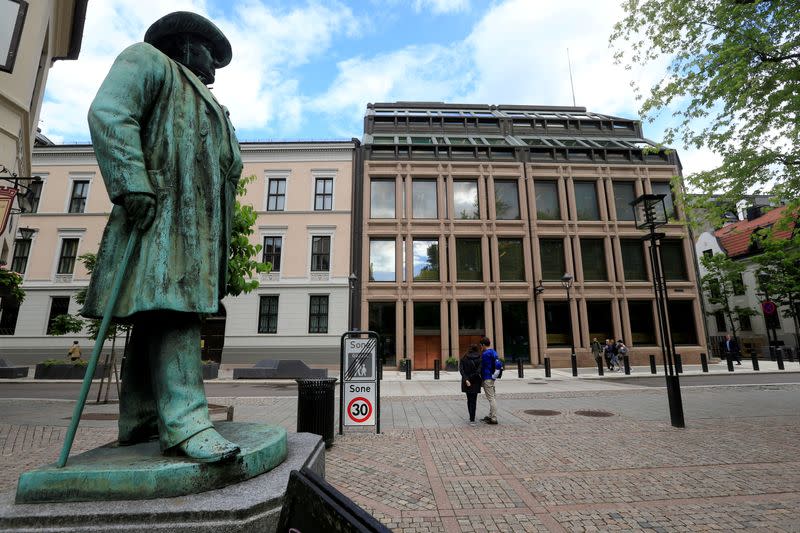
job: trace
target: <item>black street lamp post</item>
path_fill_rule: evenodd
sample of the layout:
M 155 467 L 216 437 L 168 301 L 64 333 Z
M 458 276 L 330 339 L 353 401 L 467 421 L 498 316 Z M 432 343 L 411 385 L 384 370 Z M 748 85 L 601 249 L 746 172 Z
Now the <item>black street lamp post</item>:
M 637 229 L 649 229 L 649 235 L 644 236 L 642 240 L 650 240 L 650 255 L 655 299 L 659 325 L 671 423 L 673 427 L 685 427 L 683 408 L 678 374 L 675 368 L 674 348 L 672 343 L 667 306 L 668 297 L 666 281 L 663 275 L 659 241 L 664 237 L 664 233 L 657 233 L 656 228 L 667 224 L 667 215 L 664 202 L 665 194 L 644 194 L 632 202 Z
M 568 315 L 568 331 L 570 340 L 571 352 L 571 359 L 572 375 L 577 377 L 577 361 L 576 356 L 572 322 L 571 315 L 571 305 L 570 290 L 573 284 L 573 276 L 566 272 L 561 279 L 561 285 L 565 288 L 566 292 L 568 308 L 567 307 Z
M 354 325 L 354 319 L 356 310 L 353 308 L 357 306 L 354 302 L 354 297 L 356 293 L 356 289 L 358 278 L 355 273 L 351 272 L 348 278 L 349 284 L 349 302 L 348 309 L 349 307 L 348 320 L 348 329 L 352 331 L 356 329 Z

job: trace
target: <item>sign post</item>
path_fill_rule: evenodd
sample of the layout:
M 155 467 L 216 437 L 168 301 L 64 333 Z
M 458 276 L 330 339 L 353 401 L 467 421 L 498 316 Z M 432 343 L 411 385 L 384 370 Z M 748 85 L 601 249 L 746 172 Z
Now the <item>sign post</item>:
M 377 356 L 380 337 L 376 332 L 368 331 L 351 331 L 343 334 L 341 338 L 339 435 L 343 434 L 344 426 L 376 426 L 376 433 L 380 433 L 380 383 L 377 370 Z

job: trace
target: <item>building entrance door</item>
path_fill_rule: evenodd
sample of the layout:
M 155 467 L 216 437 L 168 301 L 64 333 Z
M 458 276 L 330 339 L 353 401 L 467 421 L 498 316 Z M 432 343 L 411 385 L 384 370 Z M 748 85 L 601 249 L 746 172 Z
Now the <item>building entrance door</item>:
M 434 368 L 434 361 L 441 358 L 440 302 L 414 302 L 414 344 L 413 349 L 414 361 L 413 365 L 414 370 L 430 370 Z

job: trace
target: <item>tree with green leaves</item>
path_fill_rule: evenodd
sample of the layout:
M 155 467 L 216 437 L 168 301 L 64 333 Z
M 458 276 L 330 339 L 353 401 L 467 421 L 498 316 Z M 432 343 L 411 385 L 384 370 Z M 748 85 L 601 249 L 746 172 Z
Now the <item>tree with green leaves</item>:
M 800 233 L 796 232 L 788 239 L 769 238 L 762 241 L 760 245 L 764 251 L 752 259 L 757 267 L 756 271 L 760 290 L 765 294 L 769 294 L 771 300 L 783 309 L 783 316 L 793 321 L 798 348 L 800 351 Z
M 623 5 L 626 15 L 616 24 L 610 39 L 617 61 L 630 69 L 667 60 L 666 73 L 650 88 L 635 87 L 637 97 L 641 102 L 640 114 L 651 123 L 663 112 L 670 112 L 675 121 L 666 131 L 663 141 L 667 146 L 679 141 L 686 146 L 709 149 L 723 158 L 719 167 L 687 176 L 688 185 L 704 194 L 685 199 L 689 207 L 701 207 L 716 223 L 724 213 L 725 206 L 738 201 L 748 192 L 770 189 L 776 198 L 787 199 L 794 205 L 800 204 L 800 19 L 800 0 L 624 0 Z
M 715 308 L 705 313 L 712 316 L 721 310 L 730 325 L 730 330 L 733 337 L 737 339 L 737 331 L 741 330 L 741 318 L 753 316 L 757 314 L 752 308 L 735 305 L 733 300 L 734 296 L 745 293 L 742 284 L 742 275 L 747 265 L 742 262 L 733 260 L 723 253 L 719 253 L 711 256 L 702 255 L 701 263 L 707 272 L 700 280 L 702 289 L 709 304 Z
M 230 242 L 230 252 L 228 263 L 226 295 L 236 296 L 243 293 L 248 293 L 259 286 L 259 280 L 255 277 L 261 273 L 269 273 L 273 266 L 269 263 L 263 263 L 255 259 L 264 246 L 260 244 L 251 244 L 250 237 L 254 232 L 253 227 L 257 219 L 257 214 L 252 205 L 243 205 L 240 200 L 247 194 L 247 185 L 256 179 L 256 175 L 240 178 L 237 187 L 237 198 L 234 209 Z

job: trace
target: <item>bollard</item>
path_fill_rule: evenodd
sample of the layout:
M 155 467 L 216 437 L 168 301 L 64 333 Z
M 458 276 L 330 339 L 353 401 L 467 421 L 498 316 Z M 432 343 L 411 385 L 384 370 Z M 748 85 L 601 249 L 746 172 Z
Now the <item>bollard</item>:
M 780 370 L 784 370 L 783 351 L 780 349 L 776 349 L 776 357 L 779 371 Z
M 624 355 L 623 358 L 624 367 L 624 371 L 625 375 L 630 375 L 631 373 L 630 360 L 628 355 Z
M 524 378 L 523 360 L 519 359 L 517 361 L 518 377 L 520 378 Z
M 575 353 L 571 354 L 571 361 L 572 373 L 573 377 L 579 376 L 578 375 L 577 362 L 577 358 Z
M 599 376 L 604 376 L 604 364 L 602 359 L 598 359 L 596 362 Z
M 545 370 L 545 375 L 546 379 L 551 377 L 551 364 L 549 356 L 544 358 Z
M 655 355 L 650 353 L 649 357 L 650 367 L 651 374 L 655 374 L 657 373 L 656 368 Z
M 726 363 L 727 361 L 727 368 L 729 372 L 734 372 L 733 359 L 733 358 L 731 354 L 727 354 Z
M 700 355 L 702 370 L 702 372 L 707 373 L 708 373 L 708 363 L 707 356 L 705 353 L 701 353 Z
M 377 371 L 378 376 L 378 380 L 383 380 L 383 367 L 384 363 L 382 358 L 379 358 L 377 362 L 378 366 Z
M 411 358 L 406 360 L 405 369 L 406 376 L 405 379 L 407 380 L 411 380 L 412 364 Z
M 682 362 L 681 354 L 677 353 L 675 353 L 675 367 L 676 373 L 680 374 L 683 373 Z
M 440 371 L 441 361 L 437 359 L 437 360 L 434 361 L 434 379 L 439 381 L 440 377 Z
M 750 355 L 754 371 L 758 371 L 760 370 L 759 365 L 759 363 L 757 355 L 755 351 L 751 349 L 750 351 Z

